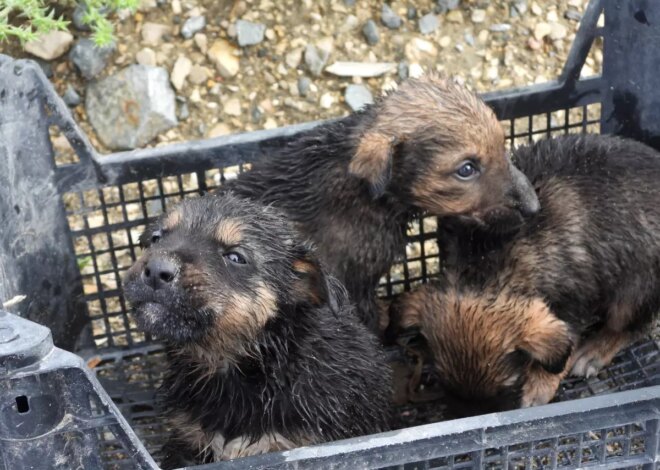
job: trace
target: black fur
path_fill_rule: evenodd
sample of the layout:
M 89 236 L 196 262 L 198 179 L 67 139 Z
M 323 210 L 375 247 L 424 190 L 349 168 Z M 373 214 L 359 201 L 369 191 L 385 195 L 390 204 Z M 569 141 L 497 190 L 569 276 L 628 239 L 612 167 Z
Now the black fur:
M 297 444 L 316 443 L 384 431 L 389 424 L 390 373 L 379 345 L 357 318 L 342 285 L 323 271 L 310 248 L 301 243 L 279 212 L 226 194 L 221 197 L 207 197 L 182 202 L 182 221 L 156 244 L 147 249 L 142 259 L 163 255 L 179 260 L 182 272 L 191 266 L 207 280 L 206 284 L 196 279 L 195 289 L 181 280 L 176 300 L 163 305 L 164 314 L 157 323 L 139 319 L 148 312 L 142 305 L 143 299 L 153 302 L 153 295 L 144 293 L 139 274 L 145 263 L 140 259 L 128 274 L 125 291 L 136 310 L 139 325 L 161 338 L 168 344 L 168 369 L 161 388 L 162 402 L 169 416 L 186 415 L 186 428 L 199 428 L 210 437 L 219 432 L 228 441 L 241 435 L 255 441 L 264 434 L 278 433 Z M 232 294 L 254 292 L 256 302 L 260 294 L 255 289 L 255 285 L 264 285 L 277 296 L 276 309 L 266 323 L 253 335 L 245 333 L 228 353 L 228 362 L 218 358 L 218 367 L 209 371 L 210 363 L 187 348 L 196 345 L 213 348 L 226 332 L 218 331 L 215 321 L 224 314 L 208 306 L 208 298 L 231 298 Z M 245 226 L 240 244 L 248 260 L 237 272 L 216 253 L 222 252 L 221 244 L 211 235 L 216 224 L 227 219 L 240 220 Z M 192 448 L 183 436 L 188 429 L 174 429 L 175 434 L 165 448 L 164 469 L 214 459 L 208 449 Z M 183 334 L 191 318 L 200 318 L 195 335 Z M 145 233 L 147 239 L 159 226 L 159 222 Z M 303 272 L 293 266 L 301 260 L 305 263 Z M 254 321 L 246 313 L 245 323 Z
M 254 198 L 282 209 L 296 223 L 303 234 L 315 242 L 320 257 L 345 286 L 352 301 L 357 304 L 359 315 L 372 331 L 376 331 L 378 319 L 374 288 L 397 256 L 401 255 L 405 246 L 405 236 L 408 222 L 416 212 L 415 208 L 402 203 L 395 195 L 385 189 L 397 186 L 383 184 L 376 189 L 376 193 L 383 196 L 375 198 L 367 183 L 347 173 L 348 164 L 355 151 L 355 129 L 372 119 L 375 109 L 371 108 L 344 119 L 325 124 L 299 137 L 263 161 L 254 165 L 251 171 L 241 174 L 238 179 L 229 181 L 220 189 L 220 193 L 229 190 L 241 196 Z M 393 175 L 403 169 L 396 169 Z

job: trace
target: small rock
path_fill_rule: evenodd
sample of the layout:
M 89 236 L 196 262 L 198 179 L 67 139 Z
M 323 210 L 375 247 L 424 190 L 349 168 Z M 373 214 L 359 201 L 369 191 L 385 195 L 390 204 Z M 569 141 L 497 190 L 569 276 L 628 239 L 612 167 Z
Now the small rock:
M 506 23 L 497 23 L 499 24 L 494 24 L 489 27 L 489 30 L 493 32 L 497 32 L 501 33 L 510 31 L 512 26 L 510 24 Z
M 231 98 L 227 100 L 223 107 L 223 112 L 231 116 L 235 116 L 237 117 L 241 115 L 241 104 L 239 98 Z
M 82 100 L 80 96 L 73 87 L 69 84 L 63 96 L 62 95 L 63 100 L 67 106 L 72 107 L 78 106 Z
M 175 109 L 175 95 L 170 85 L 167 71 L 163 68 L 140 65 L 131 65 L 118 73 L 97 82 L 89 82 L 86 93 L 86 110 L 88 117 L 98 136 L 105 146 L 112 149 L 130 149 L 145 145 L 159 134 L 166 131 L 177 124 Z
M 178 111 L 178 119 L 182 121 L 184 121 L 188 119 L 190 115 L 189 107 L 188 107 L 187 103 L 184 102 L 180 104 Z
M 449 36 L 444 36 L 439 40 L 439 44 L 442 48 L 446 48 L 450 46 L 452 41 L 451 37 Z
M 24 50 L 30 54 L 45 60 L 52 60 L 61 56 L 69 50 L 73 41 L 73 37 L 68 31 L 52 31 L 35 40 L 25 43 Z
M 576 10 L 570 9 L 569 9 L 564 12 L 564 17 L 565 19 L 578 22 L 581 21 L 582 17 L 581 13 Z
M 390 29 L 398 29 L 402 24 L 402 20 L 387 4 L 383 4 L 381 12 L 381 20 L 384 25 Z
M 143 24 L 141 32 L 142 40 L 144 44 L 152 46 L 156 46 L 160 44 L 163 40 L 163 36 L 171 34 L 171 30 L 170 26 L 164 24 L 152 23 L 148 22 Z
M 552 27 L 547 23 L 543 22 L 539 22 L 534 28 L 533 34 L 535 39 L 539 41 L 541 40 L 552 32 Z
M 159 5 L 158 4 L 156 0 L 140 0 L 138 9 L 142 12 L 145 12 L 155 8 Z
M 496 79 L 499 77 L 499 73 L 498 68 L 497 66 L 490 66 L 485 70 L 483 78 L 491 81 Z
M 417 9 L 413 6 L 408 6 L 407 10 L 406 15 L 409 20 L 413 20 L 417 18 Z
M 437 47 L 431 42 L 421 38 L 414 38 L 409 42 L 407 43 L 404 50 L 406 59 L 411 63 L 421 61 L 427 58 L 435 58 L 437 54 Z
M 446 14 L 446 20 L 449 22 L 459 24 L 463 24 L 464 21 L 462 13 L 460 10 L 453 10 Z
M 511 3 L 510 10 L 510 17 L 515 18 L 524 15 L 527 11 L 527 0 L 515 0 Z
M 251 117 L 251 121 L 253 124 L 257 124 L 260 122 L 263 115 L 263 112 L 259 106 L 253 106 L 251 109 L 250 113 Z
M 78 40 L 69 53 L 69 59 L 78 71 L 86 80 L 90 80 L 100 74 L 106 66 L 108 60 L 115 50 L 114 43 L 104 47 L 98 47 L 91 39 L 83 38 Z
M 465 42 L 470 46 L 474 46 L 475 43 L 475 39 L 473 35 L 469 33 L 465 33 L 464 38 Z
M 346 77 L 362 77 L 364 78 L 377 77 L 396 69 L 396 63 L 391 63 L 347 62 L 336 62 L 325 69 L 325 71 L 334 75 Z
M 412 78 L 418 78 L 424 75 L 424 71 L 420 64 L 416 63 L 412 63 L 409 67 L 409 77 Z
M 263 126 L 264 129 L 274 129 L 278 127 L 277 121 L 275 119 L 268 117 L 270 118 L 267 118 Z
M 298 79 L 297 83 L 298 93 L 303 97 L 307 96 L 310 90 L 311 82 L 312 81 L 308 78 L 303 76 Z
M 182 13 L 182 8 L 180 0 L 172 0 L 171 7 L 172 9 L 172 13 L 175 15 L 181 15 Z
M 359 19 L 354 15 L 348 15 L 340 28 L 340 32 L 349 32 L 357 28 L 359 24 Z
M 200 85 L 206 82 L 211 75 L 211 71 L 206 67 L 195 64 L 197 65 L 193 65 L 188 76 L 188 80 L 192 83 L 196 85 Z
M 570 7 L 571 6 L 578 8 L 581 8 L 584 0 L 568 0 L 567 3 Z
M 368 20 L 363 27 L 362 32 L 369 45 L 374 45 L 378 43 L 380 38 L 378 30 L 376 23 L 372 20 Z
M 474 9 L 472 12 L 471 17 L 471 21 L 474 23 L 482 23 L 485 21 L 486 15 L 486 11 L 482 9 Z
M 568 33 L 567 27 L 560 23 L 553 23 L 551 26 L 552 29 L 550 35 L 550 39 L 554 41 L 559 40 L 565 39 Z
M 397 69 L 397 73 L 400 80 L 404 80 L 408 78 L 409 74 L 409 67 L 407 63 L 403 62 L 402 62 L 398 64 Z
M 185 39 L 189 39 L 193 37 L 197 33 L 201 31 L 206 25 L 206 20 L 204 16 L 194 16 L 187 19 L 183 25 L 181 29 L 181 34 Z
M 81 1 L 81 2 L 77 3 L 72 15 L 73 24 L 76 29 L 80 31 L 91 31 L 90 26 L 86 24 L 83 20 L 87 12 L 87 7 L 85 3 Z
M 206 54 L 208 50 L 208 39 L 206 35 L 202 33 L 198 33 L 196 34 L 195 34 L 193 39 L 196 45 L 200 51 L 204 54 Z
M 335 98 L 330 93 L 326 93 L 321 96 L 320 101 L 319 103 L 322 108 L 326 109 L 330 109 L 334 103 L 335 102 Z
M 546 17 L 547 21 L 553 23 L 553 22 L 557 22 L 559 20 L 558 15 L 556 10 L 551 10 L 547 13 Z
M 299 66 L 302 60 L 303 48 L 297 48 L 292 50 L 285 55 L 285 62 L 289 68 L 295 69 Z
M 212 45 L 207 52 L 207 56 L 222 76 L 226 78 L 230 78 L 234 76 L 238 73 L 240 64 L 239 59 L 235 54 L 236 48 L 226 40 L 218 39 Z
M 156 66 L 156 53 L 150 48 L 145 47 L 139 51 L 136 55 L 136 60 L 138 64 L 152 66 Z
M 318 48 L 312 44 L 308 44 L 305 50 L 304 55 L 305 62 L 311 73 L 316 76 L 319 76 L 322 72 L 327 62 L 329 55 L 326 51 Z
M 532 50 L 540 50 L 543 44 L 542 41 L 538 40 L 537 41 L 534 37 L 530 37 L 527 42 L 528 47 Z
M 237 42 L 241 47 L 259 44 L 264 40 L 266 25 L 243 20 L 238 20 L 236 24 Z
M 455 50 L 461 53 L 464 51 L 464 47 L 461 43 L 455 45 Z
M 531 6 L 531 10 L 534 15 L 539 16 L 543 13 L 543 9 L 535 2 L 533 2 Z
M 460 0 L 437 0 L 437 5 L 445 11 L 454 10 L 458 8 L 460 4 Z
M 231 134 L 231 130 L 227 124 L 223 123 L 218 123 L 213 127 L 209 130 L 206 136 L 209 138 L 212 138 Z
M 174 87 L 178 91 L 182 89 L 186 79 L 190 73 L 192 68 L 192 61 L 188 58 L 184 56 L 180 55 L 177 59 L 173 67 L 170 77 L 171 82 Z
M 437 15 L 432 13 L 430 13 L 420 18 L 418 24 L 420 33 L 425 35 L 430 34 L 437 30 L 439 26 L 439 21 Z
M 373 104 L 374 100 L 372 94 L 366 86 L 361 84 L 352 84 L 346 87 L 344 97 L 346 102 L 353 111 L 357 111 L 369 104 Z

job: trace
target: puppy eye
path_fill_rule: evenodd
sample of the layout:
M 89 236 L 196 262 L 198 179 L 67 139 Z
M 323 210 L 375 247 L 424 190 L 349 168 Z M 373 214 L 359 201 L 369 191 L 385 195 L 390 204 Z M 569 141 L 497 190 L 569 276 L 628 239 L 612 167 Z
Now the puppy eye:
M 459 179 L 466 180 L 470 180 L 476 177 L 479 172 L 477 168 L 474 163 L 468 161 L 463 163 L 456 171 L 456 174 Z
M 224 257 L 233 263 L 238 264 L 245 264 L 247 263 L 245 258 L 240 254 L 236 252 L 228 252 L 223 254 Z
M 163 234 L 162 230 L 158 229 L 153 232 L 150 239 L 151 243 L 156 243 L 162 239 Z

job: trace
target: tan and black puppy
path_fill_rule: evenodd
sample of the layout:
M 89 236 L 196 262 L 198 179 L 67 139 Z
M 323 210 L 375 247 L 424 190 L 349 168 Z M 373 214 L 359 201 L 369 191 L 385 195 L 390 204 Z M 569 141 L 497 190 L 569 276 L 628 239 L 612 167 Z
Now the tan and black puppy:
M 640 143 L 615 137 L 587 135 L 560 137 L 520 148 L 513 153 L 514 161 L 535 187 L 542 209 L 515 233 L 496 236 L 464 222 L 443 224 L 441 238 L 447 279 L 456 278 L 460 294 L 420 294 L 408 312 L 405 307 L 399 311 L 400 318 L 436 318 L 436 324 L 427 321 L 425 336 L 434 338 L 436 361 L 443 356 L 442 374 L 453 368 L 466 375 L 450 376 L 453 390 L 460 390 L 462 384 L 470 398 L 488 400 L 497 391 L 496 396 L 513 395 L 530 403 L 539 402 L 520 394 L 518 378 L 523 377 L 530 363 L 538 363 L 550 373 L 563 372 L 571 356 L 570 370 L 573 375 L 591 376 L 608 364 L 619 351 L 645 332 L 660 309 L 660 178 L 660 154 Z M 459 362 L 452 366 L 452 355 L 444 356 L 442 343 L 462 341 L 469 357 L 482 357 L 471 364 Z M 512 364 L 511 345 L 525 352 L 517 369 Z M 493 408 L 511 408 L 511 399 L 496 399 Z M 424 300 L 424 296 L 444 298 L 439 309 Z M 542 349 L 536 351 L 518 345 L 526 342 Z M 482 318 L 484 327 L 470 323 L 472 318 Z M 472 382 L 472 376 L 484 377 L 484 382 Z M 465 320 L 458 313 L 472 310 Z M 451 321 L 461 325 L 446 330 Z M 479 339 L 479 335 L 489 337 L 489 343 Z M 578 338 L 576 348 L 568 338 Z M 516 316 L 526 320 L 519 325 Z M 485 318 L 498 312 L 494 319 Z M 461 300 L 453 303 L 452 296 Z M 484 367 L 491 371 L 484 375 Z
M 204 462 L 222 460 L 383 431 L 389 426 L 390 373 L 379 345 L 355 315 L 343 287 L 323 270 L 311 249 L 303 243 L 284 217 L 277 210 L 226 194 L 221 197 L 207 197 L 184 201 L 147 229 L 142 238 L 145 251 L 125 276 L 124 291 L 132 306 L 139 328 L 165 342 L 168 349 L 168 368 L 161 390 L 164 405 L 175 435 L 165 447 L 164 469 Z
M 457 416 L 469 416 L 549 403 L 566 372 L 567 359 L 575 340 L 571 327 L 554 315 L 542 299 L 521 296 L 505 291 L 493 292 L 473 290 L 459 287 L 459 282 L 445 280 L 425 285 L 413 292 L 402 295 L 392 306 L 393 320 L 402 328 L 417 328 L 427 341 L 437 375 L 447 395 L 450 410 Z
M 497 231 L 507 231 L 520 225 L 523 217 L 538 212 L 538 200 L 529 182 L 511 163 L 506 153 L 504 133 L 493 111 L 473 93 L 451 81 L 430 75 L 419 79 L 410 79 L 373 105 L 344 119 L 323 124 L 295 139 L 282 148 L 273 148 L 268 158 L 254 164 L 252 170 L 227 183 L 226 187 L 240 195 L 274 204 L 284 210 L 304 235 L 315 242 L 320 256 L 330 270 L 346 287 L 364 322 L 375 332 L 379 321 L 374 290 L 380 278 L 404 251 L 406 228 L 413 217 L 421 213 L 440 216 L 454 216 Z

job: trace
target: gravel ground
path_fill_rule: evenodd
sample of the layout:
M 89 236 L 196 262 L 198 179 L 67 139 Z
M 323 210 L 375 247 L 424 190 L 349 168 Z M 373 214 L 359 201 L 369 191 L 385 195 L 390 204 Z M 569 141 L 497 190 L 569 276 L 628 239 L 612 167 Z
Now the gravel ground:
M 345 115 L 355 106 L 380 94 L 407 73 L 414 75 L 424 70 L 434 70 L 463 79 L 473 89 L 485 91 L 547 81 L 557 76 L 565 60 L 587 0 L 560 0 L 554 1 L 416 0 L 384 2 L 390 7 L 386 20 L 393 30 L 383 22 L 383 0 L 175 0 L 167 1 L 146 0 L 135 14 L 120 11 L 117 20 L 117 46 L 96 81 L 139 61 L 152 61 L 166 69 L 179 88 L 176 92 L 179 124 L 157 136 L 149 145 L 183 141 Z M 70 86 L 82 97 L 81 103 L 73 107 L 75 117 L 101 152 L 109 151 L 99 141 L 87 119 L 84 96 L 89 82 L 80 75 L 65 54 L 49 63 L 57 91 L 63 96 Z M 326 70 L 315 76 L 305 51 L 308 45 L 316 45 L 317 61 L 329 52 L 325 68 L 339 61 L 393 63 L 392 70 L 376 78 L 338 77 Z M 209 51 L 218 40 L 237 71 L 232 77 L 216 65 Z M 597 46 L 589 57 L 582 75 L 597 73 L 602 62 L 602 52 Z M 14 56 L 28 56 L 16 43 L 2 45 L 3 51 Z M 181 31 L 201 24 L 198 16 L 203 16 L 205 25 L 195 36 L 185 39 Z M 191 72 L 182 79 L 173 77 L 179 59 L 179 73 Z M 258 44 L 239 46 L 240 40 L 257 40 Z M 360 83 L 367 88 L 351 87 L 346 100 L 346 87 Z M 77 39 L 88 34 L 71 28 Z M 446 12 L 443 6 L 458 7 Z

